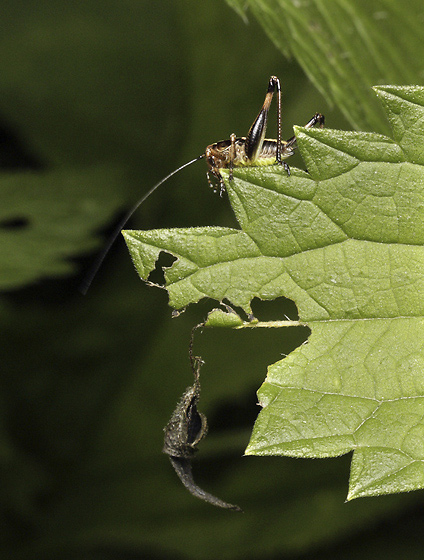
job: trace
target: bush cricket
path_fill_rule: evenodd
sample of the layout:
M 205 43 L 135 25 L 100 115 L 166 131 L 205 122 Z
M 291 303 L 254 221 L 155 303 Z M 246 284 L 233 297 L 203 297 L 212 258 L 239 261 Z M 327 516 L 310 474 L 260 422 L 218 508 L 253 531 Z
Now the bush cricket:
M 86 294 L 99 268 L 115 240 L 129 219 L 147 198 L 164 183 L 174 175 L 200 159 L 206 159 L 207 167 L 207 179 L 210 186 L 214 191 L 219 191 L 220 197 L 225 191 L 225 185 L 220 169 L 229 169 L 229 180 L 233 181 L 233 171 L 234 167 L 280 165 L 284 167 L 288 175 L 290 175 L 290 168 L 284 160 L 293 155 L 296 144 L 296 139 L 294 135 L 286 141 L 281 140 L 281 91 L 280 80 L 275 76 L 270 76 L 267 91 L 263 105 L 258 115 L 252 125 L 246 137 L 237 137 L 233 132 L 228 140 L 223 140 L 207 146 L 203 154 L 177 168 L 162 179 L 149 190 L 126 214 L 112 234 L 104 249 L 95 262 L 88 274 L 80 289 L 82 293 Z M 277 139 L 265 139 L 269 111 L 272 99 L 275 92 L 277 93 Z M 309 128 L 318 125 L 322 128 L 324 124 L 324 116 L 317 112 L 304 127 Z

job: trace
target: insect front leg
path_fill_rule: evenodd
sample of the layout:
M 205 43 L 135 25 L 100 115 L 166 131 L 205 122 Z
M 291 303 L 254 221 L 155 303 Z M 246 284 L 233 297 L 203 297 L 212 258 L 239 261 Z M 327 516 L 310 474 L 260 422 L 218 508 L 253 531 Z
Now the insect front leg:
M 209 185 L 215 192 L 218 190 L 221 197 L 225 191 L 225 184 L 221 173 L 221 169 L 229 169 L 230 173 L 228 174 L 231 182 L 233 179 L 233 170 L 236 165 L 237 167 L 237 144 L 236 146 L 237 137 L 233 132 L 228 140 L 218 142 L 207 147 L 205 152 L 205 156 L 208 167 L 207 174 L 207 178 Z
M 219 189 L 219 196 L 222 197 L 226 189 L 224 181 L 221 173 L 218 167 L 214 167 L 207 170 L 206 174 L 208 183 L 215 193 Z M 216 182 L 219 186 L 217 187 Z
M 230 141 L 229 162 L 229 180 L 233 182 L 233 173 L 234 165 L 236 154 L 236 145 L 235 147 L 236 136 L 233 132 L 230 136 Z M 222 196 L 222 189 L 221 187 L 220 196 Z

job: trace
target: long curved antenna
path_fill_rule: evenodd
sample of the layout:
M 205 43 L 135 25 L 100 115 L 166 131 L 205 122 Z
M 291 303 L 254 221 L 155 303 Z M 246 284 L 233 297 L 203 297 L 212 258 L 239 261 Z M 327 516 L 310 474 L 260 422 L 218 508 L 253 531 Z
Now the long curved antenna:
M 94 263 L 92 267 L 83 281 L 79 289 L 82 294 L 85 296 L 92 283 L 92 282 L 103 262 L 106 256 L 116 239 L 127 222 L 144 201 L 158 188 L 165 182 L 178 172 L 206 156 L 203 153 L 202 155 L 182 165 L 170 173 L 156 184 L 141 198 L 137 202 L 127 213 L 115 229 L 108 240 L 105 247 Z

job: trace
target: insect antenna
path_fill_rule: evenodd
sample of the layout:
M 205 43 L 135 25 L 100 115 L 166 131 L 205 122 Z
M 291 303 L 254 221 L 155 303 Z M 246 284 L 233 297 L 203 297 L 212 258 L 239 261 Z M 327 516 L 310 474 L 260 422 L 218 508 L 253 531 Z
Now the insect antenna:
M 143 203 L 153 194 L 153 192 L 174 175 L 185 168 L 199 160 L 205 157 L 205 153 L 182 165 L 167 175 L 156 184 L 144 195 L 138 200 L 134 206 L 130 209 L 119 223 L 111 235 L 102 251 L 94 262 L 86 277 L 81 284 L 79 289 L 82 294 L 86 295 L 96 275 L 113 244 L 123 228 L 132 216 L 141 205 Z

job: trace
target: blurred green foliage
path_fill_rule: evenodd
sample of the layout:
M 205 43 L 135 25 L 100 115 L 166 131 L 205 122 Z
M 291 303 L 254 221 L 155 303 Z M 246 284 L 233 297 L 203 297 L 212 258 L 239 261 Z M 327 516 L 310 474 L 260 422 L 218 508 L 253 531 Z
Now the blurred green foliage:
M 369 86 L 387 84 L 409 84 L 424 85 L 424 75 L 421 56 L 417 56 L 422 47 L 422 25 L 424 21 L 423 7 L 421 0 L 409 0 L 407 11 L 402 0 L 330 0 L 308 0 L 304 1 L 282 0 L 227 0 L 242 16 L 248 7 L 262 25 L 267 34 L 281 52 L 293 55 L 319 90 L 340 108 L 353 127 L 388 134 L 390 130 L 382 110 Z
M 85 299 L 76 290 L 94 256 L 89 251 L 105 242 L 98 229 L 109 231 L 120 212 L 169 171 L 201 153 L 206 145 L 234 133 L 245 134 L 260 107 L 269 75 L 281 76 L 284 86 L 284 136 L 292 135 L 292 123 L 304 124 L 317 109 L 325 113 L 329 127 L 347 128 L 346 120 L 315 91 L 295 61 L 285 61 L 250 15 L 247 26 L 224 2 L 188 0 L 153 2 L 143 0 L 66 2 L 59 0 L 5 0 L 2 5 L 0 76 L 0 149 L 3 167 L 0 254 L 2 287 L 10 289 L 0 299 L 2 373 L 1 378 L 1 553 L 6 559 L 222 558 L 327 557 L 364 558 L 364 546 L 371 557 L 398 558 L 404 551 L 404 538 L 411 548 L 408 558 L 418 557 L 423 520 L 419 509 L 420 493 L 345 503 L 349 457 L 324 461 L 242 457 L 257 410 L 255 392 L 264 378 L 266 365 L 292 350 L 307 338 L 304 330 L 289 332 L 206 332 L 196 339 L 195 352 L 203 356 L 201 409 L 209 416 L 210 432 L 194 465 L 195 478 L 205 489 L 243 506 L 245 515 L 217 510 L 192 498 L 183 490 L 161 450 L 164 425 L 181 393 L 191 380 L 187 351 L 190 328 L 204 318 L 213 302 L 204 302 L 172 321 L 164 291 L 149 289 L 138 280 L 120 239 Z M 207 187 L 202 161 L 175 177 L 142 207 L 130 226 L 144 228 L 201 225 L 235 226 L 227 201 L 214 195 Z M 289 302 L 277 301 L 270 307 L 257 306 L 261 318 L 296 317 L 296 309 Z

